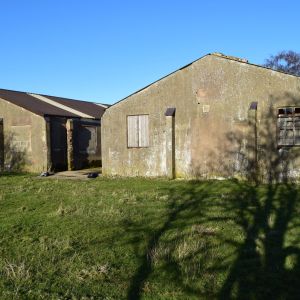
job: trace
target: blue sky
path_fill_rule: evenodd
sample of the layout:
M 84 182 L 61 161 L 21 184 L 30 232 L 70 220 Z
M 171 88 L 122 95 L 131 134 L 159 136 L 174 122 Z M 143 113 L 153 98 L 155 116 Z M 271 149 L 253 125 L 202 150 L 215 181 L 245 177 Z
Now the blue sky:
M 152 0 L 105 1 L 97 0 L 0 0 L 0 88 L 27 91 L 107 103 L 113 103 L 167 74 L 210 52 L 220 52 L 249 59 L 250 62 L 260 64 L 270 55 L 282 50 L 292 50 L 300 52 L 299 21 L 300 1 L 255 0 L 249 1 Z

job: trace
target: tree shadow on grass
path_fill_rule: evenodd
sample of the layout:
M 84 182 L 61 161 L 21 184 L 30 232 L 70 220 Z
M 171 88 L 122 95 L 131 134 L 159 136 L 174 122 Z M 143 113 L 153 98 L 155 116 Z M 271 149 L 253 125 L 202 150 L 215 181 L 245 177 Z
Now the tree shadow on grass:
M 165 298 L 200 297 L 214 299 L 298 299 L 300 294 L 300 224 L 299 219 L 300 203 L 299 188 L 291 182 L 291 165 L 298 155 L 289 148 L 277 149 L 276 123 L 277 119 L 272 105 L 266 119 L 261 121 L 259 134 L 260 144 L 250 143 L 258 132 L 256 128 L 244 130 L 243 134 L 228 132 L 228 139 L 231 145 L 236 145 L 237 149 L 224 150 L 223 157 L 230 157 L 227 175 L 237 171 L 231 168 L 236 166 L 234 158 L 238 152 L 244 161 L 239 162 L 240 171 L 249 182 L 232 180 L 220 182 L 215 181 L 179 183 L 173 182 L 166 192 L 169 196 L 167 200 L 168 210 L 166 216 L 146 215 L 144 224 L 130 224 L 126 229 L 135 236 L 136 252 L 142 262 L 131 281 L 127 296 L 128 299 L 140 299 L 152 290 L 152 296 Z M 146 236 L 148 243 L 142 255 L 138 247 L 142 239 L 138 236 Z M 288 94 L 292 102 L 298 101 Z
M 172 257 L 172 253 L 175 251 L 176 245 L 186 234 L 185 230 L 192 225 L 193 221 L 188 222 L 182 214 L 188 213 L 188 218 L 199 217 L 199 205 L 202 203 L 201 198 L 205 199 L 208 196 L 203 184 L 201 185 L 197 192 L 197 197 L 194 197 L 195 190 L 191 186 L 183 191 L 176 188 L 169 190 L 170 195 L 167 209 L 169 213 L 166 217 L 164 222 L 152 219 L 151 226 L 155 223 L 162 223 L 162 226 L 153 232 L 148 227 L 148 233 L 150 236 L 146 247 L 147 251 L 142 257 L 142 261 L 138 270 L 132 279 L 130 287 L 128 291 L 128 299 L 140 299 L 143 292 L 145 283 L 153 271 L 156 260 L 162 259 L 164 262 L 164 269 L 168 272 L 171 279 L 181 283 L 181 275 L 180 268 L 176 261 Z M 132 234 L 133 231 L 137 235 L 141 232 L 141 228 L 134 226 L 127 228 Z M 165 237 L 166 233 L 170 232 L 175 230 L 175 233 L 169 235 L 167 239 Z M 144 234 L 147 229 L 143 226 Z M 180 227 L 182 232 L 177 232 Z M 180 198 L 184 196 L 184 201 Z M 193 292 L 192 287 L 189 292 Z M 199 249 L 193 249 L 197 251 Z
M 233 207 L 237 212 L 237 218 L 234 222 L 244 231 L 244 242 L 236 249 L 237 255 L 233 264 L 228 265 L 229 269 L 229 273 L 219 293 L 218 299 L 228 299 L 232 298 L 243 299 L 296 299 L 300 293 L 300 269 L 299 260 L 300 256 L 299 237 L 299 225 L 297 221 L 299 206 L 299 195 L 295 186 L 284 184 L 279 185 L 268 185 L 262 188 L 263 192 L 257 188 L 253 189 L 252 193 L 242 193 L 235 203 L 239 205 Z
M 248 142 L 255 137 L 243 136 L 231 133 L 230 140 L 239 145 L 248 144 L 248 152 L 257 154 L 252 155 L 252 162 L 245 150 L 246 163 L 245 174 L 248 179 L 256 183 L 251 193 L 241 193 L 233 208 L 237 213 L 236 224 L 243 230 L 245 238 L 242 244 L 237 250 L 237 256 L 233 264 L 231 264 L 229 274 L 219 293 L 219 299 L 226 299 L 234 297 L 238 299 L 297 299 L 300 294 L 300 255 L 298 214 L 299 210 L 299 192 L 297 186 L 293 183 L 295 170 L 297 174 L 297 149 L 292 147 L 278 146 L 277 110 L 276 105 L 280 98 L 271 96 L 271 104 L 264 117 L 260 122 L 258 144 Z M 291 94 L 285 94 L 286 101 L 291 105 L 295 105 L 300 101 Z M 258 186 L 258 182 L 265 182 L 264 186 Z M 249 126 L 254 127 L 254 123 Z
M 153 283 L 149 289 L 156 297 L 158 292 L 163 294 L 165 298 L 173 290 L 173 298 L 190 297 L 203 297 L 215 299 L 295 299 L 300 293 L 300 236 L 298 212 L 300 211 L 298 187 L 288 184 L 274 184 L 258 186 L 231 181 L 225 182 L 193 182 L 180 185 L 169 190 L 168 214 L 162 221 L 161 216 L 145 216 L 145 224 L 132 224 L 127 226 L 127 231 L 135 237 L 133 243 L 136 243 L 136 253 L 140 258 L 140 265 L 131 281 L 127 296 L 128 299 L 141 299 L 143 295 L 147 294 L 147 288 Z M 147 239 L 147 245 L 143 255 L 139 248 L 143 239 Z

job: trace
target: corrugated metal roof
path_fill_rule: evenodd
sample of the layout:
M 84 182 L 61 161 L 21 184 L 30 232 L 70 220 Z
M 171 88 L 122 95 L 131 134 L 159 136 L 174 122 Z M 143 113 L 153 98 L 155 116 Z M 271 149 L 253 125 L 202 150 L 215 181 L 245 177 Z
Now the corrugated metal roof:
M 45 97 L 64 105 L 76 110 L 80 111 L 85 114 L 92 116 L 95 118 L 100 119 L 104 113 L 105 112 L 105 108 L 95 103 L 83 101 L 81 100 L 76 100 L 65 98 L 58 97 L 54 96 L 48 96 L 42 95 Z
M 85 114 L 91 116 L 91 118 L 100 119 L 104 112 L 105 108 L 93 103 L 84 101 L 63 98 L 59 97 L 49 96 L 43 96 L 52 100 L 60 104 L 62 104 L 61 107 L 56 106 L 41 100 L 28 94 L 28 93 L 23 92 L 0 89 L 0 98 L 19 106 L 38 115 L 44 116 L 48 115 L 50 116 L 77 117 L 82 117 L 73 111 L 76 110 Z M 70 107 L 70 111 L 66 108 Z
M 68 106 L 62 104 L 49 98 L 49 96 L 47 97 L 37 94 L 28 94 L 31 96 L 38 99 L 51 105 L 62 109 L 67 111 L 84 118 L 94 118 L 93 116 L 85 114 L 78 110 L 73 109 Z

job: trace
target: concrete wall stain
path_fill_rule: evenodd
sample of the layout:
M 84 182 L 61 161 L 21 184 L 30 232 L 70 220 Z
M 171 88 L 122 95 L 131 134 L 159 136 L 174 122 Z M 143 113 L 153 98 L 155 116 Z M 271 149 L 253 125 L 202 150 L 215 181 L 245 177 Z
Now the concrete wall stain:
M 0 117 L 3 118 L 4 136 L 4 142 L 5 146 L 4 152 L 5 158 L 4 165 L 5 169 L 22 170 L 36 172 L 43 170 L 47 170 L 47 149 L 45 131 L 45 121 L 43 118 L 13 104 L 4 100 L 0 99 Z
M 242 176 L 245 169 L 249 164 L 248 160 L 252 137 L 252 129 L 248 116 L 250 102 L 258 101 L 257 122 L 257 128 L 258 154 L 261 176 L 272 176 L 267 174 L 274 164 L 281 165 L 277 162 L 282 157 L 276 144 L 276 107 L 290 105 L 300 105 L 300 78 L 248 64 L 214 55 L 209 55 L 178 71 L 107 109 L 102 119 L 102 147 L 103 175 L 140 176 L 166 176 L 166 154 L 165 149 L 166 137 L 164 113 L 167 107 L 176 107 L 175 136 L 175 170 L 176 176 L 185 178 L 202 177 L 209 178 L 213 177 Z M 150 148 L 127 149 L 126 137 L 126 116 L 134 114 L 149 114 Z M 290 174 L 298 174 L 298 159 L 296 154 L 289 161 Z M 298 147 L 291 149 L 285 149 L 290 153 L 298 152 Z M 265 165 L 267 156 L 269 165 Z

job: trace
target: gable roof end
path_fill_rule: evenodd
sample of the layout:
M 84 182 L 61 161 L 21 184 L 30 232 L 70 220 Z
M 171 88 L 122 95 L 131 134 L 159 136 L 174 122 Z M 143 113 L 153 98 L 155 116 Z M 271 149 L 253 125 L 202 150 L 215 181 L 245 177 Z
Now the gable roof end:
M 196 62 L 201 60 L 209 56 L 213 56 L 228 60 L 235 61 L 235 62 L 245 64 L 259 68 L 265 69 L 271 71 L 281 73 L 285 75 L 300 78 L 300 76 L 299 76 L 281 71 L 272 69 L 264 66 L 251 63 L 246 59 L 232 56 L 225 55 L 221 53 L 217 52 L 213 52 L 205 55 L 180 68 L 164 76 L 159 79 L 140 89 L 135 92 L 134 92 L 118 101 L 109 107 L 107 108 L 113 107 L 119 103 L 126 100 L 130 97 L 142 91 L 164 79 L 174 74 L 179 71 L 183 70 Z

